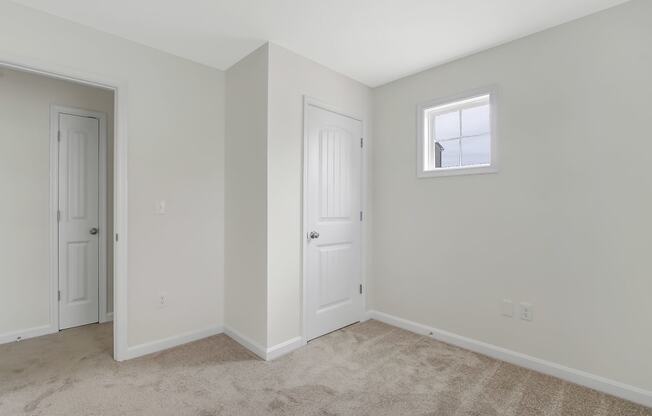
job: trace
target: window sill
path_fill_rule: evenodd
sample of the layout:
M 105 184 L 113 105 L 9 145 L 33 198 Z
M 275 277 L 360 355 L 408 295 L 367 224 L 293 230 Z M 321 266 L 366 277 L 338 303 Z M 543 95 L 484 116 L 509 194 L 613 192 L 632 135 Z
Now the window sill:
M 420 178 L 428 178 L 437 177 L 452 176 L 467 175 L 482 174 L 497 173 L 498 171 L 497 167 L 489 165 L 490 166 L 474 166 L 464 167 L 446 168 L 442 168 L 435 170 L 421 170 L 416 174 Z

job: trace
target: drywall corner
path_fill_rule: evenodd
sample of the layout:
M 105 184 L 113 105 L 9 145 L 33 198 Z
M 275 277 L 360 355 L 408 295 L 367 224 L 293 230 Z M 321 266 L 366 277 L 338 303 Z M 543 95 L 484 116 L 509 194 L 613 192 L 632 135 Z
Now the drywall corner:
M 225 326 L 247 338 L 257 345 L 266 346 L 267 340 L 267 148 L 268 120 L 268 46 L 264 45 L 226 70 L 226 111 L 225 242 Z

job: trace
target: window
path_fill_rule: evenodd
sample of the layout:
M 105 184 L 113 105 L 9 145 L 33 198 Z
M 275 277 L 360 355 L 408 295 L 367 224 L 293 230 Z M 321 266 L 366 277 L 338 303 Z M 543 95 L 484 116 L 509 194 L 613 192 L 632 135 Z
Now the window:
M 468 94 L 457 98 L 430 103 L 419 107 L 419 137 L 419 176 L 423 177 L 479 173 L 495 172 L 495 139 L 494 130 L 495 94 L 491 91 L 486 90 L 475 94 Z

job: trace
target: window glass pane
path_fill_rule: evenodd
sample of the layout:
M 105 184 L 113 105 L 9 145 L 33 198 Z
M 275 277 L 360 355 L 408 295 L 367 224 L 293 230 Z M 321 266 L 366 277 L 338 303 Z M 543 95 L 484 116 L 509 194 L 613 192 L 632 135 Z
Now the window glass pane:
M 465 167 L 471 167 L 490 166 L 492 162 L 491 157 L 492 140 L 494 140 L 491 122 L 491 115 L 492 111 L 490 94 L 478 95 L 421 109 L 424 120 L 423 155 L 423 172 L 429 171 L 434 173 L 426 176 L 438 176 L 433 172 L 439 169 L 453 169 Z
M 490 132 L 490 119 L 489 115 L 490 113 L 488 104 L 480 106 L 474 107 L 468 109 L 462 110 L 462 136 L 469 136 L 485 134 Z
M 444 140 L 450 138 L 455 138 L 460 137 L 459 115 L 459 111 L 452 112 L 441 114 L 435 116 L 434 128 L 435 140 L 439 141 Z
M 441 151 L 441 165 L 437 167 L 456 167 L 460 166 L 460 139 L 451 140 L 435 144 L 435 152 Z M 437 160 L 437 157 L 434 158 Z
M 490 134 L 472 137 L 466 137 L 462 139 L 462 166 L 488 164 L 490 163 Z

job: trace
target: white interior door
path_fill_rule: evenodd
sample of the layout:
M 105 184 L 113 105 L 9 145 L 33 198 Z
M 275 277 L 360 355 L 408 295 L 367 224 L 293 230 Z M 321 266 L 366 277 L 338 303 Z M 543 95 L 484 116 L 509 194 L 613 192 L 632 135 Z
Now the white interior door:
M 363 312 L 361 281 L 361 152 L 362 122 L 312 105 L 307 105 L 307 126 L 306 191 L 305 189 L 307 228 L 305 237 L 306 263 L 306 309 L 305 326 L 307 341 L 360 320 Z
M 59 201 L 59 315 L 60 329 L 98 322 L 99 318 L 99 236 L 99 120 L 95 118 L 59 113 Z

